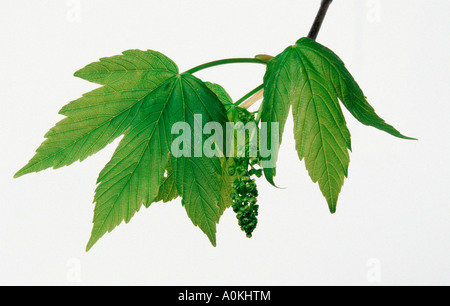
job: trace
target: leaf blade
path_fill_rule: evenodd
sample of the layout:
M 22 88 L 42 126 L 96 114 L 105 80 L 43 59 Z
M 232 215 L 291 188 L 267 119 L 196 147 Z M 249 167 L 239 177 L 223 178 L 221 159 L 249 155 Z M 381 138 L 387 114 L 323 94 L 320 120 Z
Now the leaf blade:
M 301 73 L 298 77 L 302 89 L 297 100 L 293 100 L 294 134 L 296 142 L 296 148 L 300 160 L 305 159 L 305 165 L 313 182 L 318 182 L 320 188 L 327 201 L 331 213 L 336 212 L 337 201 L 345 178 L 348 174 L 349 154 L 348 150 L 351 150 L 350 134 L 346 126 L 345 120 L 333 89 L 312 64 L 315 60 L 305 56 L 302 52 L 301 48 L 297 48 L 297 62 L 301 68 Z
M 60 112 L 65 118 L 61 120 L 45 134 L 45 141 L 37 148 L 36 153 L 28 163 L 15 174 L 15 178 L 33 172 L 37 172 L 49 168 L 55 169 L 71 164 L 77 160 L 81 161 L 102 149 L 125 132 L 139 112 L 143 99 L 159 86 L 178 72 L 174 63 L 167 57 L 167 65 L 174 70 L 159 71 L 153 71 L 150 64 L 145 75 L 130 70 L 126 79 L 116 77 L 116 81 L 94 90 L 71 102 L 63 107 Z M 114 73 L 109 76 L 110 81 Z M 109 79 L 105 76 L 104 80 Z
M 182 195 L 182 203 L 193 223 L 204 232 L 215 246 L 215 226 L 220 218 L 218 200 L 220 196 L 219 177 L 215 164 L 220 162 L 218 158 L 198 157 L 179 157 L 169 156 L 173 139 L 172 126 L 179 121 L 193 124 L 195 111 L 203 114 L 208 122 L 214 120 L 226 120 L 226 113 L 216 96 L 199 80 L 191 76 L 177 75 L 167 81 L 148 96 L 143 103 L 141 113 L 119 145 L 111 160 L 100 173 L 95 197 L 94 224 L 87 247 L 87 251 L 107 232 L 111 231 L 123 221 L 127 223 L 143 204 L 147 207 L 152 203 L 164 198 L 167 194 L 161 194 L 164 183 L 170 178 L 171 195 Z M 206 109 L 206 101 L 217 104 Z M 168 177 L 163 176 L 167 168 Z M 177 191 L 173 190 L 174 184 Z
M 106 232 L 110 232 L 123 221 L 127 224 L 136 212 L 138 212 L 143 204 L 148 207 L 158 195 L 167 165 L 169 157 L 170 129 L 170 117 L 167 109 L 175 83 L 172 78 L 166 82 L 145 99 L 141 115 L 119 144 L 110 161 L 100 173 L 94 198 L 95 206 L 92 232 L 86 248 L 87 252 Z
M 298 42 L 302 49 L 304 54 L 313 57 L 320 59 L 315 62 L 315 68 L 321 71 L 322 75 L 327 76 L 328 81 L 332 83 L 340 100 L 353 116 L 361 123 L 365 125 L 374 127 L 401 139 L 416 140 L 416 138 L 409 137 L 404 135 L 391 125 L 385 122 L 386 121 L 377 115 L 374 108 L 368 103 L 367 99 L 362 90 L 353 77 L 347 69 L 343 61 L 332 51 L 326 47 L 308 38 L 301 38 Z
M 219 221 L 221 213 L 219 205 L 220 197 L 220 187 L 219 183 L 221 174 L 221 163 L 219 157 L 195 156 L 195 141 L 193 146 L 189 145 L 188 151 L 190 156 L 183 156 L 173 159 L 173 166 L 178 193 L 182 196 L 182 203 L 189 217 L 195 226 L 197 226 L 206 234 L 213 246 L 216 246 L 216 225 Z M 203 82 L 191 75 L 187 74 L 182 74 L 180 78 L 180 98 L 183 102 L 183 107 L 176 107 L 170 112 L 181 121 L 189 124 L 189 126 L 194 127 L 199 124 L 195 115 L 201 114 L 203 122 L 200 123 L 202 128 L 204 127 L 204 122 L 218 122 L 223 128 L 227 121 L 226 110 L 218 98 Z M 202 144 L 205 140 L 206 135 L 202 135 Z
M 179 195 L 178 192 L 176 188 L 172 165 L 170 155 L 169 157 L 166 170 L 167 174 L 165 177 L 164 177 L 160 187 L 158 195 L 154 200 L 154 202 L 158 202 L 161 201 L 164 203 L 170 202 L 180 196 Z
M 171 61 L 168 57 L 159 52 L 151 50 L 142 51 L 142 50 L 133 49 L 122 52 L 122 54 L 110 57 L 101 58 L 98 62 L 94 62 L 75 72 L 74 76 L 78 77 L 91 82 L 103 85 L 119 82 L 129 82 L 130 78 L 135 79 L 143 79 L 148 72 L 161 72 L 170 71 L 178 73 L 178 69 L 175 63 Z
M 274 179 L 276 172 L 276 162 L 278 158 L 279 147 L 281 145 L 284 128 L 290 109 L 292 100 L 296 94 L 297 88 L 296 82 L 290 82 L 298 73 L 295 66 L 290 66 L 285 64 L 291 61 L 291 57 L 294 56 L 294 47 L 290 46 L 284 50 L 281 54 L 271 59 L 268 63 L 266 73 L 264 77 L 264 97 L 261 109 L 261 114 L 260 118 L 262 123 L 267 123 L 267 127 L 266 148 L 273 151 L 276 156 L 263 157 L 263 161 L 267 163 L 268 160 L 272 160 L 271 164 L 263 168 L 264 174 L 268 182 L 275 186 Z M 278 123 L 278 136 L 277 143 L 272 143 L 272 122 Z

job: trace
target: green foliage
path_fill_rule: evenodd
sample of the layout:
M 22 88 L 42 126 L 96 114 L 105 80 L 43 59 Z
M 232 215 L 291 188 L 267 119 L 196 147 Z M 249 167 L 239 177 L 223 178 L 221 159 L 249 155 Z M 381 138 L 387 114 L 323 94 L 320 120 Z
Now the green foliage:
M 17 176 L 51 167 L 57 168 L 85 158 L 101 149 L 117 137 L 124 135 L 110 161 L 100 173 L 95 196 L 94 227 L 86 249 L 91 248 L 100 237 L 111 231 L 123 221 L 127 223 L 143 204 L 148 208 L 152 202 L 161 201 L 167 202 L 181 195 L 182 203 L 193 223 L 206 233 L 212 244 L 215 244 L 216 225 L 224 208 L 218 207 L 221 196 L 220 182 L 221 178 L 221 160 L 217 157 L 208 158 L 186 157 L 174 158 L 169 155 L 173 136 L 170 131 L 174 122 L 186 122 L 193 125 L 194 119 L 193 114 L 202 114 L 205 123 L 213 121 L 223 124 L 227 121 L 225 108 L 214 93 L 200 80 L 189 74 L 179 74 L 176 65 L 169 59 L 158 52 L 130 50 L 119 56 L 104 58 L 78 71 L 75 75 L 104 86 L 89 93 L 64 107 L 60 113 L 67 116 L 46 134 L 46 139 L 30 162 L 15 175 Z
M 216 122 L 225 132 L 227 123 L 267 122 L 268 147 L 275 147 L 275 162 L 291 106 L 294 120 L 294 134 L 298 156 L 305 164 L 311 178 L 318 183 L 332 213 L 336 211 L 337 200 L 345 178 L 348 174 L 350 138 L 339 100 L 360 123 L 374 127 L 401 138 L 412 139 L 403 135 L 377 115 L 339 57 L 327 48 L 308 38 L 302 38 L 277 56 L 252 59 L 241 58 L 217 61 L 202 65 L 180 74 L 175 63 L 161 53 L 154 51 L 129 50 L 120 55 L 104 58 L 76 72 L 74 76 L 103 85 L 62 107 L 60 114 L 66 116 L 46 133 L 44 142 L 39 146 L 33 158 L 14 177 L 51 168 L 58 168 L 83 160 L 102 149 L 116 138 L 123 136 L 111 159 L 99 174 L 94 199 L 95 204 L 92 233 L 87 245 L 87 251 L 105 234 L 123 222 L 128 223 L 143 205 L 148 208 L 154 202 L 169 202 L 179 197 L 189 217 L 207 236 L 212 244 L 216 246 L 216 226 L 225 210 L 232 206 L 242 230 L 250 237 L 257 224 L 258 208 L 257 201 L 258 191 L 254 177 L 262 176 L 262 169 L 255 166 L 263 164 L 269 157 L 250 157 L 250 141 L 244 142 L 245 155 L 222 156 L 230 152 L 235 153 L 243 149 L 231 146 L 229 141 L 235 139 L 236 135 L 224 141 L 225 147 L 220 150 L 214 141 L 218 155 L 198 157 L 195 150 L 207 143 L 209 135 L 202 134 L 201 139 L 197 139 L 193 129 L 188 132 L 194 143 L 183 143 L 183 152 L 190 153 L 176 157 L 171 149 L 177 136 L 172 130 L 175 123 L 183 122 L 192 127 L 200 125 L 201 130 L 210 122 Z M 214 65 L 240 62 L 268 64 L 264 80 L 264 99 L 256 116 L 238 105 L 258 90 L 258 87 L 235 103 L 221 85 L 202 81 L 191 74 Z M 274 185 L 275 167 L 275 163 L 263 168 L 266 179 Z M 271 143 L 272 121 L 279 124 L 278 143 Z M 195 115 L 201 115 L 201 123 Z
M 172 61 L 159 52 L 151 51 L 129 50 L 120 55 L 102 59 L 98 62 L 89 65 L 74 74 L 79 77 L 89 81 L 105 85 L 84 95 L 79 99 L 71 102 L 62 108 L 59 113 L 66 117 L 55 125 L 45 136 L 46 139 L 37 150 L 35 155 L 26 166 L 21 169 L 14 177 L 18 177 L 28 173 L 40 171 L 52 167 L 56 169 L 71 164 L 77 160 L 81 161 L 102 149 L 127 130 L 139 112 L 144 102 L 152 92 L 173 76 L 178 75 L 178 68 Z
M 110 231 L 122 221 L 128 222 L 135 212 L 139 210 L 142 202 L 148 207 L 158 195 L 159 191 L 167 165 L 172 140 L 171 129 L 174 123 L 185 122 L 194 126 L 194 114 L 201 114 L 206 122 L 214 121 L 222 124 L 226 123 L 226 111 L 216 96 L 208 89 L 204 83 L 191 75 L 181 74 L 172 77 L 151 93 L 144 102 L 139 114 L 119 145 L 111 160 L 100 174 L 95 197 L 96 206 L 94 214 L 94 226 L 91 238 L 88 244 L 88 250 L 106 231 Z M 220 189 L 217 183 L 221 173 L 220 158 L 196 157 L 181 157 L 171 159 L 174 184 L 178 193 L 182 198 L 182 203 L 193 223 L 205 232 L 213 245 L 215 245 L 216 224 L 220 217 L 220 210 L 218 204 L 220 197 Z M 190 156 L 194 156 L 194 147 L 189 147 Z
M 318 183 L 332 213 L 336 211 L 337 200 L 345 178 L 348 174 L 349 154 L 351 147 L 350 135 L 339 103 L 340 99 L 351 113 L 363 124 L 372 126 L 401 138 L 409 139 L 379 117 L 368 103 L 363 93 L 340 59 L 331 50 L 308 38 L 302 38 L 294 45 L 287 48 L 279 55 L 269 62 L 265 78 L 265 93 L 261 116 L 261 121 L 280 122 L 280 142 L 286 120 L 291 106 L 294 120 L 294 135 L 296 143 L 296 148 L 300 160 L 305 160 L 306 167 L 312 180 Z M 273 184 L 274 168 L 264 169 L 265 177 Z

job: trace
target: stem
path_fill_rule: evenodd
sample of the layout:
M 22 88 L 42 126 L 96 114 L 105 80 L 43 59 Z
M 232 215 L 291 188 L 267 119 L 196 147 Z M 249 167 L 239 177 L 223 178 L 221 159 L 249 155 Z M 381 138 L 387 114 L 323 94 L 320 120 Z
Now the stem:
M 255 94 L 257 93 L 264 88 L 264 84 L 262 84 L 260 85 L 251 91 L 234 103 L 235 106 L 238 106 L 251 97 Z
M 254 58 L 232 58 L 228 59 L 225 59 L 214 61 L 197 66 L 185 72 L 185 73 L 192 74 L 201 70 L 212 67 L 221 65 L 237 63 L 250 63 L 265 64 L 267 63 L 262 60 Z
M 263 98 L 264 93 L 264 89 L 262 88 L 247 100 L 243 103 L 242 103 L 241 107 L 247 109 L 249 109 L 252 105 L 258 101 Z
M 322 24 L 326 15 L 328 9 L 333 0 L 322 0 L 321 5 L 308 36 L 308 38 L 313 39 L 311 40 L 316 40 Z

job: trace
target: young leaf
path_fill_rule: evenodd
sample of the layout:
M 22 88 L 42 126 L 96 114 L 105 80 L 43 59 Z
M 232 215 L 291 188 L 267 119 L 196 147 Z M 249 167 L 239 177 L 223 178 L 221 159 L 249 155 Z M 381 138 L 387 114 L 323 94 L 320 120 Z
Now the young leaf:
M 340 100 L 354 117 L 363 124 L 377 128 L 399 138 L 415 140 L 402 134 L 391 125 L 387 124 L 383 119 L 378 116 L 372 106 L 368 103 L 367 99 L 361 89 L 347 69 L 341 59 L 333 52 L 329 49 L 313 40 L 306 38 L 302 38 L 297 43 L 301 48 L 303 54 L 310 59 L 311 63 L 314 67 L 327 81 L 331 83 L 337 96 Z
M 60 114 L 67 116 L 59 122 L 45 135 L 46 139 L 37 150 L 35 155 L 28 164 L 16 173 L 15 178 L 28 173 L 40 171 L 52 167 L 56 169 L 73 163 L 78 160 L 82 161 L 103 148 L 126 131 L 139 111 L 143 101 L 151 92 L 170 78 L 179 72 L 176 66 L 170 59 L 159 53 L 151 50 L 145 51 L 131 50 L 125 52 L 121 55 L 103 59 L 98 63 L 91 64 L 75 73 L 76 76 L 105 85 L 86 94 L 81 98 L 70 103 L 62 108 Z
M 261 120 L 269 122 L 280 122 L 280 141 L 289 108 L 291 104 L 293 108 L 294 130 L 297 151 L 300 159 L 305 159 L 305 165 L 313 181 L 318 182 L 320 188 L 328 203 L 331 212 L 335 213 L 338 196 L 348 172 L 349 158 L 349 151 L 351 147 L 350 136 L 338 99 L 340 99 L 353 115 L 364 124 L 373 126 L 398 137 L 409 139 L 379 117 L 368 103 L 361 90 L 340 59 L 328 49 L 308 38 L 301 38 L 294 46 L 290 46 L 268 64 L 265 80 L 265 92 L 262 110 Z M 264 172 L 267 179 L 273 184 L 274 168 L 265 168 Z
M 208 82 L 204 82 L 205 85 L 216 95 L 219 100 L 224 106 L 227 112 L 228 112 L 230 106 L 233 105 L 233 101 L 231 97 L 221 85 L 214 83 Z

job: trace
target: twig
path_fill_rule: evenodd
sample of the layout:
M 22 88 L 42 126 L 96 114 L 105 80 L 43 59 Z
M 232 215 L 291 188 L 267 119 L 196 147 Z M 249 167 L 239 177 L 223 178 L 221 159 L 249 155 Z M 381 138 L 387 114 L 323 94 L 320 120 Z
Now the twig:
M 321 5 L 308 36 L 308 38 L 313 39 L 311 40 L 316 40 L 317 37 L 324 19 L 326 15 L 328 9 L 333 0 L 322 0 Z

